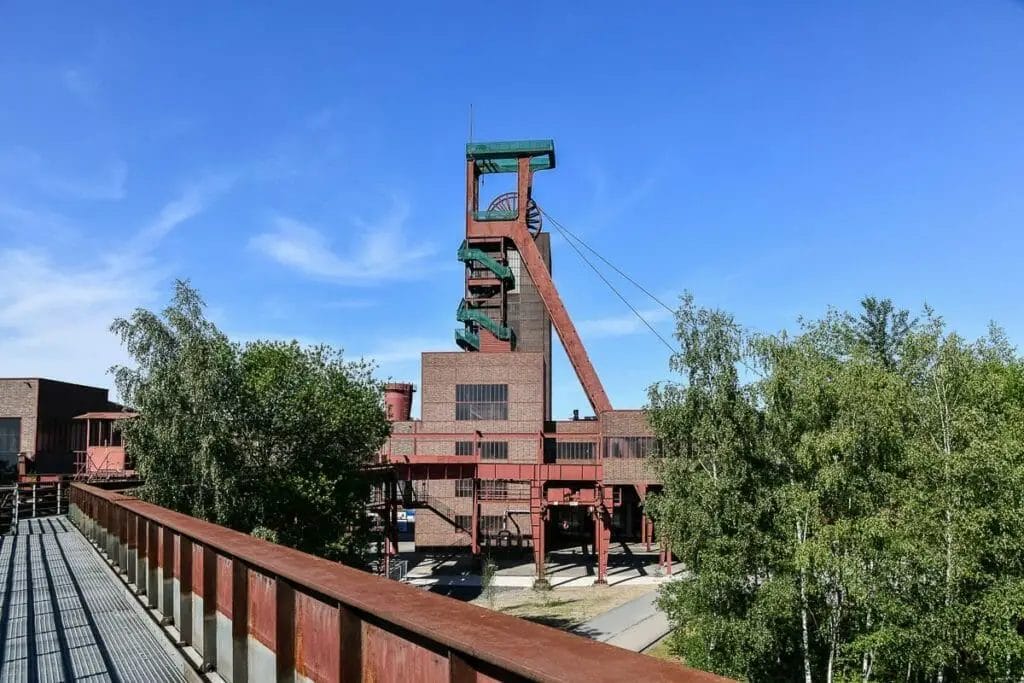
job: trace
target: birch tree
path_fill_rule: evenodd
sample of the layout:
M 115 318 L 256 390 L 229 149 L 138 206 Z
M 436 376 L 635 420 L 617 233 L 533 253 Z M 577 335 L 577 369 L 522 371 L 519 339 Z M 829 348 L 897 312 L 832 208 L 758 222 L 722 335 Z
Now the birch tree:
M 727 313 L 700 309 L 686 296 L 677 315 L 677 337 L 683 350 L 671 361 L 681 380 L 651 389 L 650 419 L 665 447 L 657 464 L 665 485 L 653 508 L 656 522 L 693 574 L 662 589 L 662 603 L 675 625 L 674 648 L 693 664 L 750 681 L 957 681 L 1024 680 L 1024 376 L 1020 359 L 997 327 L 974 344 L 950 332 L 929 309 L 915 320 L 887 300 L 864 299 L 860 315 L 831 310 L 820 320 L 803 322 L 797 334 L 753 335 L 744 331 Z
M 126 447 L 145 481 L 141 494 L 154 503 L 329 558 L 359 564 L 367 544 L 365 505 L 370 490 L 362 469 L 373 460 L 389 431 L 382 404 L 381 389 L 364 362 L 345 362 L 340 353 L 328 347 L 303 347 L 294 342 L 255 341 L 244 344 L 233 343 L 205 317 L 202 299 L 187 283 L 178 281 L 170 304 L 160 314 L 142 308 L 112 324 L 135 364 L 114 368 L 115 383 L 123 400 L 141 413 L 138 418 L 123 423 Z

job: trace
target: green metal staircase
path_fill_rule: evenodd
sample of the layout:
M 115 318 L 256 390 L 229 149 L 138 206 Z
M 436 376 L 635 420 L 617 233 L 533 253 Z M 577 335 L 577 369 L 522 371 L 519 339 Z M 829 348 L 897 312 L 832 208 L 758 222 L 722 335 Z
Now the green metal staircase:
M 508 266 L 504 265 L 487 253 L 477 248 L 469 247 L 466 241 L 463 241 L 457 253 L 458 260 L 465 263 L 475 261 L 495 274 L 500 280 L 513 281 L 513 274 L 511 270 Z
M 480 347 L 479 335 L 466 328 L 456 328 L 455 335 L 457 345 L 464 350 L 471 351 L 479 351 Z
M 468 306 L 465 300 L 462 300 L 458 308 L 456 317 L 459 322 L 467 323 L 471 322 L 489 331 L 499 339 L 505 341 L 510 341 L 513 337 L 513 333 L 511 329 L 500 324 L 493 320 L 480 310 Z

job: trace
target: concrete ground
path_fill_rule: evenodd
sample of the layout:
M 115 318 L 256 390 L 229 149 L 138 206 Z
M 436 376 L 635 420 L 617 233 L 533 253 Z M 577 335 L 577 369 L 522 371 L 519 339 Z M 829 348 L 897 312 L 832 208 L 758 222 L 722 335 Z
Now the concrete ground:
M 549 591 L 536 591 L 531 588 L 497 588 L 478 595 L 469 601 L 473 604 L 509 615 L 587 636 L 595 635 L 584 626 L 590 620 L 638 597 L 655 592 L 657 587 L 652 585 L 631 585 L 608 589 L 580 588 L 561 588 Z
M 626 649 L 639 652 L 647 649 L 665 637 L 671 631 L 666 615 L 657 608 L 656 602 L 658 595 L 656 591 L 652 591 L 611 609 L 579 625 L 579 632 L 597 640 Z
M 667 618 L 656 606 L 657 586 L 685 574 L 682 564 L 673 564 L 673 577 L 663 576 L 656 545 L 649 551 L 641 543 L 613 543 L 609 550 L 608 588 L 593 588 L 597 566 L 589 546 L 567 547 L 550 552 L 547 557 L 546 574 L 552 591 L 532 591 L 536 570 L 529 551 L 514 555 L 490 555 L 497 567 L 488 592 L 483 591 L 481 573 L 464 548 L 448 553 L 416 553 L 412 543 L 399 545 L 399 559 L 408 562 L 407 582 L 430 590 L 509 614 L 566 630 L 629 650 L 643 651 L 664 638 L 670 630 Z

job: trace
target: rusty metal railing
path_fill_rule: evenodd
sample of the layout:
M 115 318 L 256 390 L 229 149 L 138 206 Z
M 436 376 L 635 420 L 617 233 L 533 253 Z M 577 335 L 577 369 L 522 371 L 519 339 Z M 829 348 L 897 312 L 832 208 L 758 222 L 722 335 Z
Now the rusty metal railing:
M 71 489 L 70 517 L 147 604 L 178 631 L 181 644 L 196 649 L 205 667 L 231 682 L 289 680 L 336 681 L 552 681 L 672 681 L 702 683 L 724 679 L 430 593 L 240 533 L 121 494 L 75 482 Z

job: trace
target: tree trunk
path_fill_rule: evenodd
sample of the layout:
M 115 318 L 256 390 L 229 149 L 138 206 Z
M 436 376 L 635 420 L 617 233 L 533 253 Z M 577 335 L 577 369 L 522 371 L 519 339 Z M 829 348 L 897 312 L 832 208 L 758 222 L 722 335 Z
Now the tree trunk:
M 806 587 L 806 573 L 805 569 L 801 567 L 799 576 L 801 603 L 801 616 L 802 640 L 804 667 L 804 677 L 805 683 L 812 683 L 812 677 L 809 653 L 809 640 L 808 605 Z M 805 529 L 798 520 L 797 525 L 797 543 L 798 547 L 803 544 L 805 537 Z

